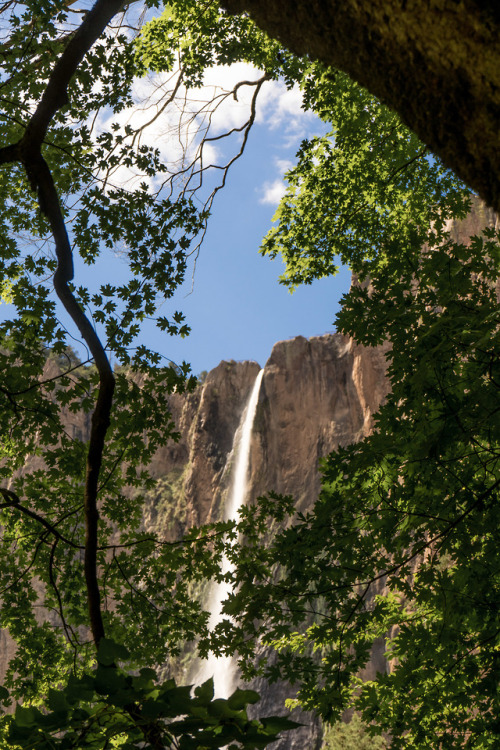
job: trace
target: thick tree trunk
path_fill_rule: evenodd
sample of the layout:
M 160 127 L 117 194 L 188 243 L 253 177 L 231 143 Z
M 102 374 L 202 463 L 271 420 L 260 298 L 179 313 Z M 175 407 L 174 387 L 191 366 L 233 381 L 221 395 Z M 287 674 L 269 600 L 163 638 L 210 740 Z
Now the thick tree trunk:
M 298 54 L 307 54 L 345 72 L 398 112 L 403 119 L 436 154 L 498 212 L 500 212 L 500 0 L 343 0 L 220 0 L 220 4 L 231 13 L 247 12 L 261 28 Z

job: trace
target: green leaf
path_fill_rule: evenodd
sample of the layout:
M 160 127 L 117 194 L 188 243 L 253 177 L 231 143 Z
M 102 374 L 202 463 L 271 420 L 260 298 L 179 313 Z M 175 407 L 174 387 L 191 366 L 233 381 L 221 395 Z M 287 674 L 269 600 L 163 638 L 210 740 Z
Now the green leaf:
M 199 702 L 204 705 L 208 704 L 212 700 L 214 696 L 214 683 L 213 678 L 209 678 L 209 679 L 199 686 L 195 688 L 194 693 Z
M 58 712 L 63 712 L 69 710 L 70 706 L 64 691 L 57 691 L 49 687 L 48 700 L 48 706 L 51 711 Z
M 105 666 L 109 666 L 115 663 L 115 661 L 128 659 L 130 655 L 128 649 L 110 639 L 105 638 L 101 639 L 97 653 L 97 659 L 99 663 Z
M 266 730 L 275 734 L 284 731 L 291 730 L 303 725 L 288 719 L 285 717 L 279 717 L 275 716 L 262 719 L 261 721 L 263 725 Z
M 249 704 L 255 704 L 261 699 L 258 693 L 252 690 L 244 690 L 237 688 L 233 694 L 227 699 L 228 705 L 232 710 L 240 710 L 245 708 Z
M 18 705 L 15 711 L 15 720 L 16 724 L 20 727 L 31 727 L 35 725 L 37 721 L 39 715 L 39 711 L 34 707 L 25 707 Z
M 97 670 L 95 676 L 95 689 L 99 694 L 111 696 L 126 688 L 126 683 L 125 676 L 121 673 L 113 666 L 102 666 L 100 665 Z

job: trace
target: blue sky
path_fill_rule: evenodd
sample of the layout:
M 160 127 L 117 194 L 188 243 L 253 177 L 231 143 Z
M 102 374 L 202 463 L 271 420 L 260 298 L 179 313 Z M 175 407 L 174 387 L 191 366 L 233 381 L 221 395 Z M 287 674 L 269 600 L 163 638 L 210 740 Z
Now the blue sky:
M 260 95 L 256 121 L 250 134 L 244 155 L 231 167 L 225 187 L 216 197 L 206 236 L 198 257 L 193 278 L 191 268 L 185 283 L 173 299 L 163 304 L 159 314 L 170 317 L 175 310 L 182 310 L 192 331 L 188 338 L 170 337 L 149 324 L 144 326 L 138 341 L 161 353 L 167 360 L 190 363 L 195 374 L 212 369 L 222 360 L 254 360 L 263 366 L 277 341 L 300 335 L 308 337 L 332 331 L 339 300 L 349 287 L 350 274 L 345 268 L 335 277 L 318 281 L 291 294 L 278 280 L 282 267 L 281 262 L 261 256 L 257 251 L 262 239 L 271 226 L 274 212 L 283 189 L 283 174 L 292 164 L 301 139 L 324 131 L 324 126 L 310 113 L 302 112 L 300 92 L 287 90 L 283 84 L 266 81 Z M 118 116 L 122 126 L 130 122 L 140 127 L 161 104 L 158 92 L 164 96 L 171 84 L 152 77 L 148 80 L 138 81 L 135 93 L 137 107 Z M 77 261 L 75 284 L 87 283 L 95 292 L 98 284 L 126 278 L 125 248 L 117 248 L 115 253 L 109 253 L 94 267 L 90 268 Z M 217 92 L 228 91 L 240 80 L 256 80 L 262 74 L 250 67 L 241 64 L 231 67 L 208 71 L 205 89 L 193 93 L 194 108 Z M 179 158 L 179 108 L 167 111 L 148 129 L 147 138 L 159 147 L 165 159 L 174 162 Z M 243 87 L 238 90 L 238 101 L 229 95 L 212 115 L 212 136 L 243 123 L 248 116 L 252 87 Z M 219 140 L 208 148 L 206 157 L 222 163 L 238 142 L 228 143 L 223 151 Z M 79 345 L 75 328 L 61 310 L 61 319 L 67 326 L 72 346 L 85 359 L 85 348 Z M 122 168 L 112 175 L 115 184 L 131 182 L 137 177 Z M 105 112 L 97 128 L 107 129 L 118 117 Z M 188 136 L 185 140 L 183 154 L 191 148 Z M 9 315 L 8 305 L 0 312 Z
M 191 274 L 173 301 L 169 301 L 161 311 L 168 316 L 175 308 L 185 313 L 192 332 L 186 339 L 173 338 L 153 332 L 144 335 L 147 342 L 176 363 L 188 361 L 195 373 L 213 368 L 223 359 L 254 360 L 263 365 L 277 341 L 299 335 L 308 337 L 332 331 L 340 297 L 349 288 L 350 274 L 345 268 L 335 277 L 318 281 L 291 294 L 278 280 L 282 267 L 281 261 L 262 257 L 258 251 L 261 240 L 270 227 L 283 184 L 283 171 L 292 164 L 301 139 L 324 130 L 324 126 L 311 115 L 300 111 L 300 95 L 276 84 L 266 84 L 256 122 L 251 132 L 244 155 L 231 168 L 226 186 L 216 197 L 208 230 L 197 261 L 191 290 Z M 238 114 L 227 109 L 220 113 L 220 122 L 214 124 L 214 132 L 241 121 Z M 212 75 L 213 82 L 228 77 L 229 72 L 217 70 Z M 248 70 L 238 70 L 235 78 L 248 76 Z M 244 113 L 244 96 L 240 96 L 240 104 Z M 231 99 L 228 105 L 236 109 Z
M 276 341 L 298 335 L 309 336 L 331 332 L 340 297 L 349 288 L 350 274 L 345 268 L 335 277 L 318 281 L 291 294 L 278 280 L 282 267 L 281 261 L 262 257 L 258 252 L 260 241 L 270 227 L 275 206 L 261 201 L 265 183 L 275 180 L 274 155 L 285 150 L 259 126 L 253 133 L 247 153 L 233 169 L 225 189 L 218 194 L 206 237 L 197 262 L 192 293 L 177 295 L 175 302 L 185 314 L 193 332 L 184 340 L 165 337 L 160 350 L 172 360 L 190 362 L 195 373 L 214 367 L 223 359 L 252 359 L 264 365 Z

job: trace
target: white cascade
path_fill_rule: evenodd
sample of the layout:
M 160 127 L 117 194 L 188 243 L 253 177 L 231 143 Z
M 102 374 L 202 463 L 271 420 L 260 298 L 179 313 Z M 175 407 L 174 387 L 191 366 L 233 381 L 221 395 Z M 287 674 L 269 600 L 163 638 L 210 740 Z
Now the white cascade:
M 239 509 L 245 505 L 247 498 L 247 489 L 252 429 L 256 413 L 261 382 L 264 371 L 262 368 L 258 374 L 235 436 L 233 447 L 234 467 L 229 496 L 225 509 L 224 520 L 233 519 L 237 520 L 239 516 Z M 217 657 L 212 653 L 203 663 L 195 678 L 196 684 L 200 684 L 213 675 L 215 697 L 226 698 L 230 696 L 235 688 L 237 666 L 235 660 L 231 656 Z M 222 605 L 231 592 L 231 585 L 224 581 L 214 585 L 211 591 L 208 607 L 210 614 L 209 626 L 211 630 L 228 615 L 222 615 Z M 231 564 L 225 556 L 222 562 L 222 570 L 225 574 L 231 570 Z

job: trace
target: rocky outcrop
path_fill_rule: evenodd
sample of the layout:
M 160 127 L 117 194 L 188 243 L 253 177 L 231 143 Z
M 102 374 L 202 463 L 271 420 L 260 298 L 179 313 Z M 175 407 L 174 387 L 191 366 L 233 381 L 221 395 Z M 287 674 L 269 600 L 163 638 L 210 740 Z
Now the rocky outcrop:
M 387 392 L 385 373 L 385 358 L 382 350 L 362 348 L 340 333 L 308 339 L 299 337 L 276 344 L 265 367 L 254 431 L 250 484 L 250 494 L 256 496 L 272 489 L 280 493 L 293 495 L 299 511 L 311 506 L 317 497 L 319 489 L 318 460 L 337 448 L 358 441 L 368 434 L 372 426 L 372 417 Z
M 339 333 L 308 339 L 299 337 L 276 344 L 265 367 L 253 431 L 248 495 L 255 497 L 269 490 L 293 495 L 300 510 L 311 505 L 319 490 L 318 460 L 341 445 L 357 442 L 371 430 L 373 415 L 387 392 L 383 349 L 365 349 Z M 159 480 L 170 477 L 174 483 L 182 471 L 183 480 L 179 489 L 184 501 L 183 526 L 214 521 L 221 517 L 230 479 L 234 436 L 259 368 L 256 362 L 223 362 L 208 374 L 204 382 L 194 393 L 172 397 L 168 404 L 182 439 L 161 449 L 151 467 L 152 475 Z
M 385 374 L 385 356 L 382 348 L 369 349 L 356 345 L 351 339 L 339 333 L 308 339 L 300 337 L 276 343 L 265 366 L 253 428 L 248 483 L 249 501 L 271 490 L 294 497 L 297 509 L 304 512 L 314 504 L 320 488 L 319 459 L 340 446 L 359 441 L 372 430 L 374 414 L 387 393 L 388 383 Z M 172 397 L 169 403 L 181 440 L 159 450 L 151 469 L 157 480 L 157 491 L 150 494 L 146 503 L 145 524 L 168 537 L 178 536 L 189 525 L 221 519 L 231 480 L 234 437 L 260 367 L 254 362 L 223 362 L 212 371 L 194 393 Z M 304 726 L 274 744 L 274 750 L 316 750 L 321 743 L 322 732 L 318 719 L 296 711 L 292 717 Z M 295 696 L 294 688 L 283 683 L 268 685 L 261 680 L 252 685 L 262 696 L 258 709 L 260 715 L 283 714 L 286 699 Z M 382 643 L 374 669 L 381 668 L 378 662 L 384 651 Z
M 339 333 L 308 339 L 300 337 L 276 343 L 265 366 L 253 429 L 248 482 L 249 501 L 271 490 L 293 496 L 298 512 L 312 508 L 320 488 L 319 460 L 340 446 L 357 442 L 369 434 L 373 426 L 373 416 L 389 391 L 384 348 L 365 348 Z M 209 373 L 204 383 L 192 394 L 172 397 L 169 405 L 181 436 L 180 443 L 169 445 L 158 453 L 151 470 L 158 479 L 159 493 L 150 496 L 146 508 L 146 521 L 166 535 L 177 536 L 189 525 L 221 519 L 230 483 L 235 433 L 259 369 L 256 362 L 223 362 Z M 453 241 L 467 244 L 471 235 L 479 234 L 485 226 L 498 228 L 498 220 L 493 212 L 475 198 L 472 212 L 465 220 L 448 222 L 448 230 Z M 275 744 L 275 750 L 314 750 L 320 742 L 321 730 L 313 716 L 295 716 L 304 726 Z M 295 697 L 293 688 L 282 683 L 269 686 L 262 681 L 253 685 L 263 696 L 258 711 L 265 715 L 282 712 L 285 699 Z M 384 638 L 373 647 L 370 662 L 359 676 L 368 680 L 387 668 Z M 373 587 L 372 595 L 383 591 L 384 580 Z
M 249 501 L 271 490 L 294 497 L 297 510 L 305 511 L 315 503 L 320 486 L 319 460 L 339 447 L 358 442 L 373 428 L 373 416 L 388 392 L 384 348 L 364 348 L 351 339 L 337 333 L 308 339 L 300 337 L 277 343 L 265 365 L 253 429 L 248 483 Z M 156 482 L 156 488 L 147 494 L 144 512 L 144 525 L 166 538 L 180 538 L 187 527 L 221 519 L 231 480 L 235 437 L 245 407 L 260 367 L 256 362 L 221 362 L 192 393 L 170 395 L 168 407 L 180 436 L 179 442 L 171 441 L 158 451 L 149 469 Z M 495 214 L 476 200 L 471 215 L 461 222 L 450 222 L 448 228 L 453 240 L 466 243 L 469 237 L 486 226 L 499 228 Z M 315 750 L 321 739 L 321 731 L 315 718 L 303 715 L 296 718 L 305 725 L 275 745 L 275 750 Z M 262 682 L 253 685 L 263 696 L 258 710 L 264 715 L 282 713 L 285 699 L 295 697 L 293 688 L 284 684 L 268 685 Z M 89 416 L 64 409 L 62 416 L 66 431 L 74 438 L 83 439 L 89 432 Z M 385 646 L 382 640 L 373 651 L 371 662 L 361 676 L 370 679 L 388 667 L 384 656 Z M 4 672 L 15 647 L 5 633 L 0 631 L 0 672 Z M 45 376 L 50 378 L 69 363 L 48 359 Z M 41 455 L 29 465 L 30 470 L 44 466 Z M 381 579 L 378 591 L 385 585 Z
M 423 142 L 490 205 L 500 212 L 500 160 L 499 137 L 500 87 L 500 48 L 497 42 L 500 29 L 500 5 L 493 0 L 428 0 L 424 3 L 404 0 L 220 0 L 220 4 L 231 13 L 247 13 L 270 36 L 275 38 L 297 54 L 320 60 L 328 66 L 342 70 L 398 113 Z
M 181 437 L 178 443 L 172 441 L 158 451 L 150 468 L 152 476 L 158 480 L 178 476 L 178 471 L 182 472 L 183 480 L 179 488 L 183 501 L 183 525 L 174 532 L 171 528 L 168 534 L 176 536 L 186 527 L 217 520 L 222 512 L 223 497 L 229 477 L 228 458 L 232 449 L 234 436 L 251 389 L 260 368 L 256 362 L 222 362 L 207 375 L 203 383 L 193 393 L 170 396 L 168 407 L 172 414 L 172 418 Z M 152 508 L 146 507 L 146 526 Z

